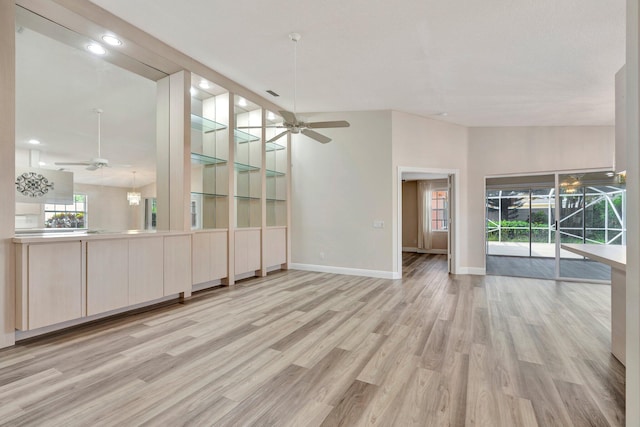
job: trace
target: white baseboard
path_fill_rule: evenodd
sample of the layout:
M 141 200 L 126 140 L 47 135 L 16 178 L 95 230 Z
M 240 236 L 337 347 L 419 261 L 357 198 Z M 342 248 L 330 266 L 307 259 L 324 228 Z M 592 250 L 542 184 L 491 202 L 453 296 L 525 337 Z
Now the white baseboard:
M 317 265 L 294 263 L 289 264 L 289 269 L 338 274 L 359 276 L 389 279 L 397 279 L 401 278 L 401 273 L 396 272 L 362 269 L 339 267 L 323 265 Z
M 470 267 L 458 267 L 456 274 L 478 275 L 486 275 L 486 269 L 484 268 Z

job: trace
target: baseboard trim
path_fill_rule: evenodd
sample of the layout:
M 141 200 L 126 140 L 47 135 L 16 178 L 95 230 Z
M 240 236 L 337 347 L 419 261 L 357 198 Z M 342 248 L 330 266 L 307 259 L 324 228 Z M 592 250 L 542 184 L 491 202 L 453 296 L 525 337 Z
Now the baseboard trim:
M 362 269 L 348 268 L 323 265 L 318 265 L 295 263 L 291 263 L 289 266 L 290 269 L 328 273 L 359 276 L 388 279 L 397 279 L 401 278 L 401 274 L 397 272 Z
M 486 269 L 484 268 L 470 267 L 458 267 L 456 274 L 478 275 L 486 275 Z

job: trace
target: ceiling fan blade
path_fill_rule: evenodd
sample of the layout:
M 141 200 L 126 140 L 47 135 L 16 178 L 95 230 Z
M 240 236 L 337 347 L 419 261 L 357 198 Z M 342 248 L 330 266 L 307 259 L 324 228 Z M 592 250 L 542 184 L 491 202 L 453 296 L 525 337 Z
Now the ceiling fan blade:
M 305 123 L 306 126 L 311 129 L 322 128 L 334 128 L 349 127 L 350 123 L 346 121 L 328 121 L 324 122 L 317 122 Z
M 309 129 L 304 129 L 300 132 L 307 136 L 321 143 L 325 144 L 331 141 L 331 138 L 329 138 L 319 133 Z
M 299 123 L 298 119 L 297 118 L 294 113 L 286 111 L 279 111 L 279 114 L 282 116 L 286 123 L 294 124 L 294 125 Z
M 266 143 L 270 143 L 275 141 L 277 140 L 281 137 L 289 132 L 289 129 L 278 134 L 272 138 L 267 141 L 266 142 Z
M 62 166 L 88 166 L 92 164 L 93 163 L 86 161 L 88 162 L 55 162 L 55 165 Z

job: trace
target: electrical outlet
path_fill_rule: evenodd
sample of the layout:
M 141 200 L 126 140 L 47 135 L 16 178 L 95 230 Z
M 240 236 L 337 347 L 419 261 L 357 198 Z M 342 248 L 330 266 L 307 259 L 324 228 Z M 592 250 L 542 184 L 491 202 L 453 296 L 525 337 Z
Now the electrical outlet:
M 325 258 L 325 253 L 321 251 L 319 254 L 321 260 L 324 260 Z
M 380 229 L 384 228 L 384 221 L 380 220 L 375 220 L 373 223 L 373 228 L 377 228 Z

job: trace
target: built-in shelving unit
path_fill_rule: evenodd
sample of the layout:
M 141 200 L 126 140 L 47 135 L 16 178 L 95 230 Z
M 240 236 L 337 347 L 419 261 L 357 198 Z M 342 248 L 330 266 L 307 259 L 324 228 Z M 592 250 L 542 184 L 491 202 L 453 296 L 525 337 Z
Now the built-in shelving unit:
M 282 118 L 271 112 L 266 113 L 267 127 L 265 129 L 267 143 L 265 145 L 265 168 L 266 190 L 266 227 L 282 226 L 286 226 L 287 222 L 287 173 L 288 169 L 287 150 L 288 135 L 281 135 L 282 128 L 277 126 L 282 126 Z
M 228 129 L 229 117 L 229 93 L 222 88 L 210 82 L 203 83 L 205 80 L 193 74 L 192 81 L 191 112 L 191 199 L 190 204 L 191 228 L 195 230 L 228 228 L 228 159 L 229 133 Z
M 261 204 L 262 190 L 261 186 L 262 158 L 262 108 L 241 97 L 236 95 L 234 101 L 235 127 L 234 131 L 235 169 L 235 186 L 236 228 L 244 228 L 261 227 Z

